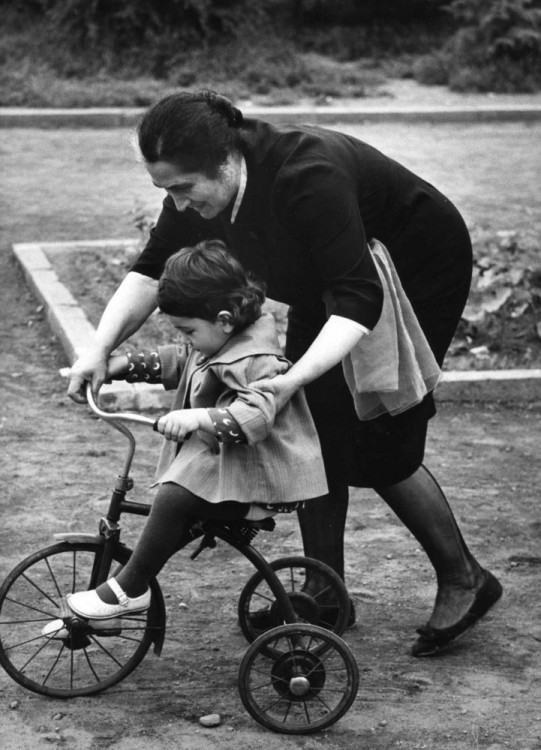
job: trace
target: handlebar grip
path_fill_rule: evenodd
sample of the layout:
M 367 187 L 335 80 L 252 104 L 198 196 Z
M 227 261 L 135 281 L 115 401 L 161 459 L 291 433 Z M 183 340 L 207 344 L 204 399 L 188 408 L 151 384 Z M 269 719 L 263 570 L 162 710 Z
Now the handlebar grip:
M 152 429 L 154 430 L 152 431 L 158 432 L 158 425 L 159 419 L 157 419 L 154 423 Z

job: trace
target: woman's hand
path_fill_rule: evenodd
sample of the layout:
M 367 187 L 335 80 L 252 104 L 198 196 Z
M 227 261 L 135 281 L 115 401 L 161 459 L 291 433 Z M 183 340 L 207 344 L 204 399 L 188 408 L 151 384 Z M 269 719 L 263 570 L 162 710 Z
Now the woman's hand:
M 156 426 L 156 430 L 162 434 L 168 440 L 172 440 L 178 442 L 183 441 L 190 433 L 199 429 L 203 429 L 210 432 L 215 432 L 212 423 L 206 409 L 184 409 L 170 412 L 159 419 Z
M 102 349 L 95 348 L 89 350 L 78 359 L 73 365 L 70 370 L 69 377 L 69 383 L 67 393 L 70 398 L 77 403 L 86 403 L 86 399 L 85 390 L 87 381 L 91 381 L 93 392 L 97 394 L 102 384 L 107 380 L 107 356 Z
M 276 407 L 276 412 L 279 412 L 301 386 L 287 373 L 278 375 L 272 378 L 261 379 L 250 384 L 250 387 L 258 390 L 270 392 L 274 396 Z
M 72 365 L 69 377 L 68 396 L 78 403 L 85 403 L 85 383 L 90 380 L 95 394 L 108 378 L 108 360 L 112 351 L 138 329 L 156 307 L 157 281 L 135 272 L 129 272 L 109 302 L 99 323 L 92 346 Z

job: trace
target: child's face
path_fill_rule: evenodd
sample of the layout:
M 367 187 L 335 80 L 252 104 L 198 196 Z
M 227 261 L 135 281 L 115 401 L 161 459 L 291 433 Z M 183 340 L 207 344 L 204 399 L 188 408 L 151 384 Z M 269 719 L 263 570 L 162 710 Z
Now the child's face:
M 211 356 L 221 349 L 221 348 L 233 333 L 233 327 L 231 323 L 231 317 L 229 313 L 221 312 L 214 322 L 198 318 L 167 316 L 171 323 L 182 335 L 183 342 L 189 344 L 195 349 L 199 351 L 206 356 Z

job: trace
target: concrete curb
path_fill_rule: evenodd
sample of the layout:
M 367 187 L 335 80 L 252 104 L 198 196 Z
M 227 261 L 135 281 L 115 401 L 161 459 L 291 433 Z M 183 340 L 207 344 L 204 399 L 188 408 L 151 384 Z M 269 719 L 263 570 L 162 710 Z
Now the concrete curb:
M 48 257 L 47 252 L 73 250 L 83 251 L 90 247 L 104 247 L 133 246 L 134 240 L 103 240 L 95 241 L 36 243 L 18 243 L 13 246 L 13 251 L 22 268 L 29 287 L 45 309 L 48 322 L 61 343 L 70 365 L 77 359 L 94 336 L 94 328 L 70 292 L 59 280 Z M 446 371 L 436 391 L 437 401 L 482 402 L 502 402 L 526 404 L 541 402 L 541 369 L 491 371 Z M 171 395 L 160 386 L 144 384 L 131 384 L 117 382 L 103 388 L 102 403 L 119 410 L 169 409 Z
M 47 320 L 54 334 L 60 342 L 70 365 L 84 352 L 86 346 L 93 340 L 95 329 L 71 293 L 59 280 L 47 255 L 47 250 L 67 250 L 75 248 L 82 251 L 86 248 L 111 245 L 133 245 L 133 241 L 109 241 L 68 242 L 62 243 L 20 243 L 13 245 L 13 251 L 22 268 L 25 279 L 36 298 L 44 307 Z M 171 394 L 165 391 L 160 385 L 132 384 L 118 381 L 104 387 L 101 393 L 101 404 L 119 410 L 133 409 L 138 410 L 168 407 L 171 400 Z
M 386 122 L 467 123 L 502 122 L 535 122 L 541 120 L 541 106 L 536 104 L 480 104 L 475 106 L 450 105 L 442 107 L 400 105 L 395 107 L 359 106 L 352 107 L 340 106 L 312 107 L 294 106 L 260 107 L 251 106 L 242 108 L 245 116 L 259 118 L 275 124 L 285 124 L 302 122 L 325 125 L 337 123 Z M 0 128 L 133 128 L 143 112 L 143 108 L 36 109 L 12 108 L 0 108 Z

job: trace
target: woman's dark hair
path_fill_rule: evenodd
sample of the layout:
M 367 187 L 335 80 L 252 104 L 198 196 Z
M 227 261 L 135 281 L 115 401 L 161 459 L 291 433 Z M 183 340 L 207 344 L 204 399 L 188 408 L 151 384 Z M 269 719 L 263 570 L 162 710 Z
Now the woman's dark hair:
M 193 317 L 211 321 L 215 321 L 222 310 L 230 312 L 235 331 L 241 330 L 259 318 L 261 314 L 261 307 L 265 299 L 265 285 L 248 273 L 230 253 L 224 243 L 219 240 L 209 240 L 198 243 L 196 246 L 183 248 L 168 259 L 159 282 L 158 293 L 158 305 L 164 313 L 177 317 Z
M 241 140 L 240 131 L 243 121 L 242 113 L 226 98 L 212 91 L 205 90 L 198 92 L 180 92 L 163 98 L 151 106 L 143 116 L 137 128 L 139 148 L 145 161 L 151 164 L 161 160 L 175 165 L 187 172 L 199 172 L 214 180 L 218 176 L 220 168 L 226 161 L 230 154 L 241 151 Z

